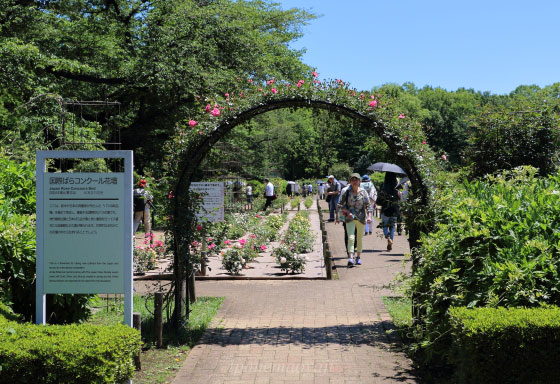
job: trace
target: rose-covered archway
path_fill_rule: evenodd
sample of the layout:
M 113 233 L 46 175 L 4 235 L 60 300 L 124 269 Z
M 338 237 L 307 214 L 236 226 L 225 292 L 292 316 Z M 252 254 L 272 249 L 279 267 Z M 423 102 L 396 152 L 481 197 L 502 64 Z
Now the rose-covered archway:
M 384 141 L 394 156 L 398 165 L 405 170 L 411 181 L 410 207 L 407 218 L 411 250 L 417 247 L 421 232 L 432 226 L 427 209 L 431 202 L 433 171 L 437 169 L 435 155 L 426 144 L 425 137 L 420 125 L 415 119 L 405 115 L 399 106 L 398 101 L 388 96 L 350 89 L 342 80 L 335 80 L 325 83 L 318 81 L 314 71 L 310 77 L 294 83 L 270 81 L 259 84 L 252 80 L 242 81 L 238 90 L 211 97 L 200 99 L 200 114 L 187 119 L 183 125 L 178 125 L 175 134 L 166 146 L 170 191 L 168 209 L 168 234 L 172 241 L 172 250 L 174 255 L 175 305 L 175 318 L 177 322 L 182 312 L 185 276 L 192 271 L 189 248 L 197 222 L 194 214 L 197 204 L 196 198 L 188 193 L 189 187 L 199 166 L 213 146 L 236 126 L 245 122 L 260 114 L 283 108 L 314 108 L 326 110 L 346 116 L 360 122 L 359 126 L 377 136 Z

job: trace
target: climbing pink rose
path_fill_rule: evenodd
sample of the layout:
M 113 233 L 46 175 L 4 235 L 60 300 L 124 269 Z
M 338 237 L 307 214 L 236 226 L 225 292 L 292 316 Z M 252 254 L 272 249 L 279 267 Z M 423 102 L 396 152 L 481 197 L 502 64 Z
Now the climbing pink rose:
M 404 113 L 402 113 L 397 117 L 400 119 L 404 119 L 405 117 Z
M 246 240 L 244 239 L 242 239 L 238 242 L 242 245 L 245 245 L 246 244 Z
M 315 71 L 313 71 L 312 74 L 313 77 L 318 77 L 318 73 Z
M 210 111 L 212 107 L 211 106 L 210 104 L 207 104 L 205 108 L 205 111 L 208 112 Z
M 197 231 L 201 231 L 202 230 L 202 226 L 201 225 L 197 225 L 196 229 Z
M 218 115 L 219 117 L 221 113 L 219 108 L 215 107 L 214 108 L 213 110 L 212 108 L 211 115 L 217 117 Z
M 422 144 L 425 145 L 426 143 L 425 139 L 424 141 L 423 139 Z
M 278 93 L 278 90 L 276 88 L 272 88 L 271 92 L 274 94 Z
M 266 246 L 265 245 L 261 245 L 260 247 L 261 251 L 262 251 L 266 250 Z
M 226 245 L 230 245 L 231 243 L 231 241 L 229 240 L 224 240 L 224 244 Z
M 377 106 L 377 102 L 376 100 L 372 100 L 369 102 L 369 106 L 373 108 L 375 108 Z
M 446 155 L 444 154 L 441 155 L 442 160 L 446 161 L 447 159 Z
M 189 123 L 190 126 L 192 127 L 196 126 L 198 122 L 194 120 L 190 120 Z

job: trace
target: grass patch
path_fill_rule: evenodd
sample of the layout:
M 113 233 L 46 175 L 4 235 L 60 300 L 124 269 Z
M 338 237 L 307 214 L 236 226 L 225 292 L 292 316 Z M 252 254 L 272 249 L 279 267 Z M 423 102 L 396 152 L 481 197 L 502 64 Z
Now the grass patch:
M 164 324 L 163 335 L 164 348 L 160 349 L 155 349 L 154 324 L 153 309 L 154 303 L 153 296 L 134 295 L 133 302 L 133 311 L 141 313 L 142 321 L 142 339 L 144 346 L 141 356 L 142 371 L 136 371 L 133 380 L 135 384 L 169 383 L 175 375 L 177 370 L 181 367 L 189 351 L 203 334 L 222 303 L 224 298 L 206 297 L 198 297 L 196 303 L 190 305 L 189 324 L 177 331 L 168 324 Z M 109 325 L 123 322 L 124 310 L 123 299 L 119 297 L 109 299 L 96 297 L 91 301 L 91 305 L 94 309 L 94 314 L 88 323 Z M 169 314 L 173 309 L 174 304 L 170 303 Z M 164 320 L 166 311 L 164 308 Z
M 393 322 L 398 329 L 408 327 L 412 325 L 412 303 L 409 298 L 401 297 L 392 297 L 384 296 L 382 299 L 385 306 L 392 318 Z

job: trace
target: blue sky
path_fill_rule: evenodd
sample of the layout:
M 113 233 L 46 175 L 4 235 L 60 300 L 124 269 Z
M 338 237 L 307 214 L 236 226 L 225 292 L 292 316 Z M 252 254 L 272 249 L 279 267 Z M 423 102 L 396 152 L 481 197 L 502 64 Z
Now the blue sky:
M 292 44 L 293 48 L 307 48 L 303 60 L 306 64 L 316 67 L 321 79 L 341 79 L 350 82 L 352 87 L 363 90 L 389 83 L 413 82 L 418 88 L 427 85 L 454 91 L 461 87 L 499 94 L 508 94 L 518 86 L 535 84 L 542 87 L 560 81 L 560 0 L 534 0 L 530 1 L 508 0 L 472 0 L 468 1 L 436 0 L 275 0 L 285 10 L 296 6 L 322 16 L 303 28 L 304 37 Z

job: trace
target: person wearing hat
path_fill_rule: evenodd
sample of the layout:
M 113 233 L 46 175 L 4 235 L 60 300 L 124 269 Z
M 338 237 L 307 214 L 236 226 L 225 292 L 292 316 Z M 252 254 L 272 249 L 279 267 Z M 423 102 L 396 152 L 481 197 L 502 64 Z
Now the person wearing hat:
M 362 176 L 362 181 L 360 186 L 367 192 L 370 198 L 371 203 L 369 208 L 371 215 L 372 220 L 371 223 L 366 223 L 365 229 L 364 231 L 364 235 L 372 234 L 372 232 L 374 225 L 373 223 L 374 217 L 373 213 L 376 207 L 375 202 L 377 198 L 377 192 L 375 187 L 368 174 Z
M 133 192 L 133 205 L 134 215 L 133 219 L 134 233 L 138 230 L 139 225 L 141 221 L 143 222 L 146 236 L 151 233 L 150 208 L 153 200 L 153 196 L 146 190 L 147 184 L 146 179 L 140 179 L 137 185 Z
M 329 212 L 330 210 L 329 222 L 335 222 L 335 213 L 339 201 L 341 189 L 341 185 L 334 177 L 334 175 L 330 175 L 326 178 L 328 179 L 327 184 L 327 191 L 326 193 L 327 197 L 327 201 L 329 204 Z
M 352 173 L 350 179 L 350 187 L 346 189 L 340 198 L 338 206 L 344 217 L 345 222 L 348 235 L 348 241 L 347 250 L 349 255 L 348 266 L 361 265 L 362 240 L 366 223 L 371 224 L 372 220 L 370 208 L 371 203 L 369 195 L 364 189 L 360 187 L 361 177 L 358 173 Z M 354 241 L 356 237 L 357 248 L 354 248 Z M 338 213 L 336 217 L 336 222 L 338 222 Z

